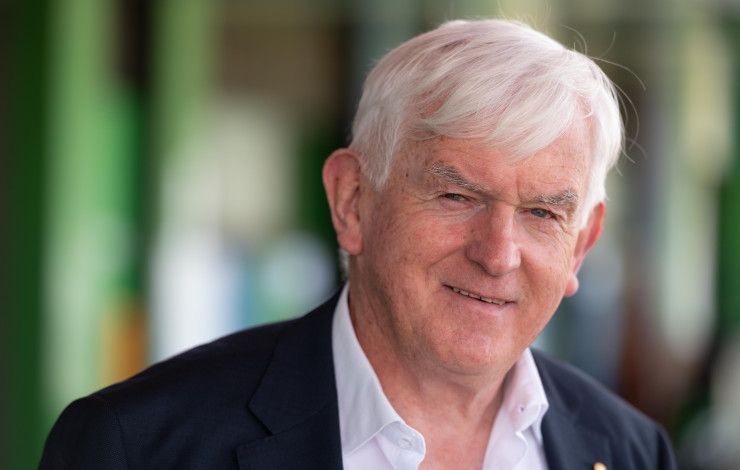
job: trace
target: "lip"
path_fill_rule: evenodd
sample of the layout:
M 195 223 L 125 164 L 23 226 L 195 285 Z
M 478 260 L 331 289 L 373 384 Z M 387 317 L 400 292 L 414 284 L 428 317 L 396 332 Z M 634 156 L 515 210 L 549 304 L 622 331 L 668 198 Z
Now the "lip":
M 509 299 L 486 295 L 478 292 L 477 291 L 448 284 L 444 284 L 449 290 L 463 297 L 467 297 L 474 300 L 478 300 L 479 302 L 492 305 L 503 306 L 513 303 L 513 301 Z

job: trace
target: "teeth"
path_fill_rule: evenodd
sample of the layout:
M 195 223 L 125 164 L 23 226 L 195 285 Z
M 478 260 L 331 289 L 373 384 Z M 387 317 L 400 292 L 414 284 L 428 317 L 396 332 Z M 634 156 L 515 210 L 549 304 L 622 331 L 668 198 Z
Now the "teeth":
M 501 300 L 484 297 L 479 296 L 475 294 L 471 293 L 455 287 L 451 287 L 453 291 L 462 295 L 469 297 L 489 303 L 499 305 L 503 305 L 507 302 Z
M 494 304 L 499 305 L 503 305 L 507 302 L 500 300 L 488 298 L 482 297 L 479 299 L 485 302 Z

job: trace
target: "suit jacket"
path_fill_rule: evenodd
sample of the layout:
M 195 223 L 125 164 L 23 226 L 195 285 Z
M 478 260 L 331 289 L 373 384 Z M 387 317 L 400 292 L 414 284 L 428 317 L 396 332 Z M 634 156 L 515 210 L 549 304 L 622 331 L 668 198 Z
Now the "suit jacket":
M 337 401 L 331 345 L 332 318 L 337 296 L 300 319 L 245 330 L 196 348 L 154 366 L 133 377 L 69 404 L 57 421 L 48 437 L 39 468 L 44 469 L 341 469 L 342 463 Z M 534 356 L 550 405 L 542 423 L 545 452 L 550 470 L 593 469 L 596 462 L 602 462 L 609 469 L 675 469 L 670 445 L 662 429 L 588 377 L 569 366 L 554 361 L 535 351 Z

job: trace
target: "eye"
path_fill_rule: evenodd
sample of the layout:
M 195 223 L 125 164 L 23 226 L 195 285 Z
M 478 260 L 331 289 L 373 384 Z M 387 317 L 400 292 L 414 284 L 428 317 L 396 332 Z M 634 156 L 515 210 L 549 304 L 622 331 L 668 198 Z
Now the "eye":
M 531 214 L 538 218 L 546 219 L 554 217 L 553 213 L 545 209 L 539 208 L 535 208 L 530 210 Z
M 454 193 L 446 193 L 441 196 L 444 198 L 452 201 L 459 202 L 463 202 L 468 201 L 466 197 L 462 195 Z
M 474 202 L 470 197 L 457 193 L 440 193 L 437 199 L 440 206 L 443 210 L 454 211 L 461 211 L 471 207 Z

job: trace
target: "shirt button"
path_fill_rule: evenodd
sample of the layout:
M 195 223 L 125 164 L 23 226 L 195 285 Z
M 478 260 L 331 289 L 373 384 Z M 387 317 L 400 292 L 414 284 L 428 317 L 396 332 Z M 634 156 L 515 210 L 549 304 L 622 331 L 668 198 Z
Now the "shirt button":
M 403 437 L 404 438 L 400 438 L 398 442 L 398 446 L 403 449 L 409 449 L 412 447 L 412 443 L 410 439 Z

